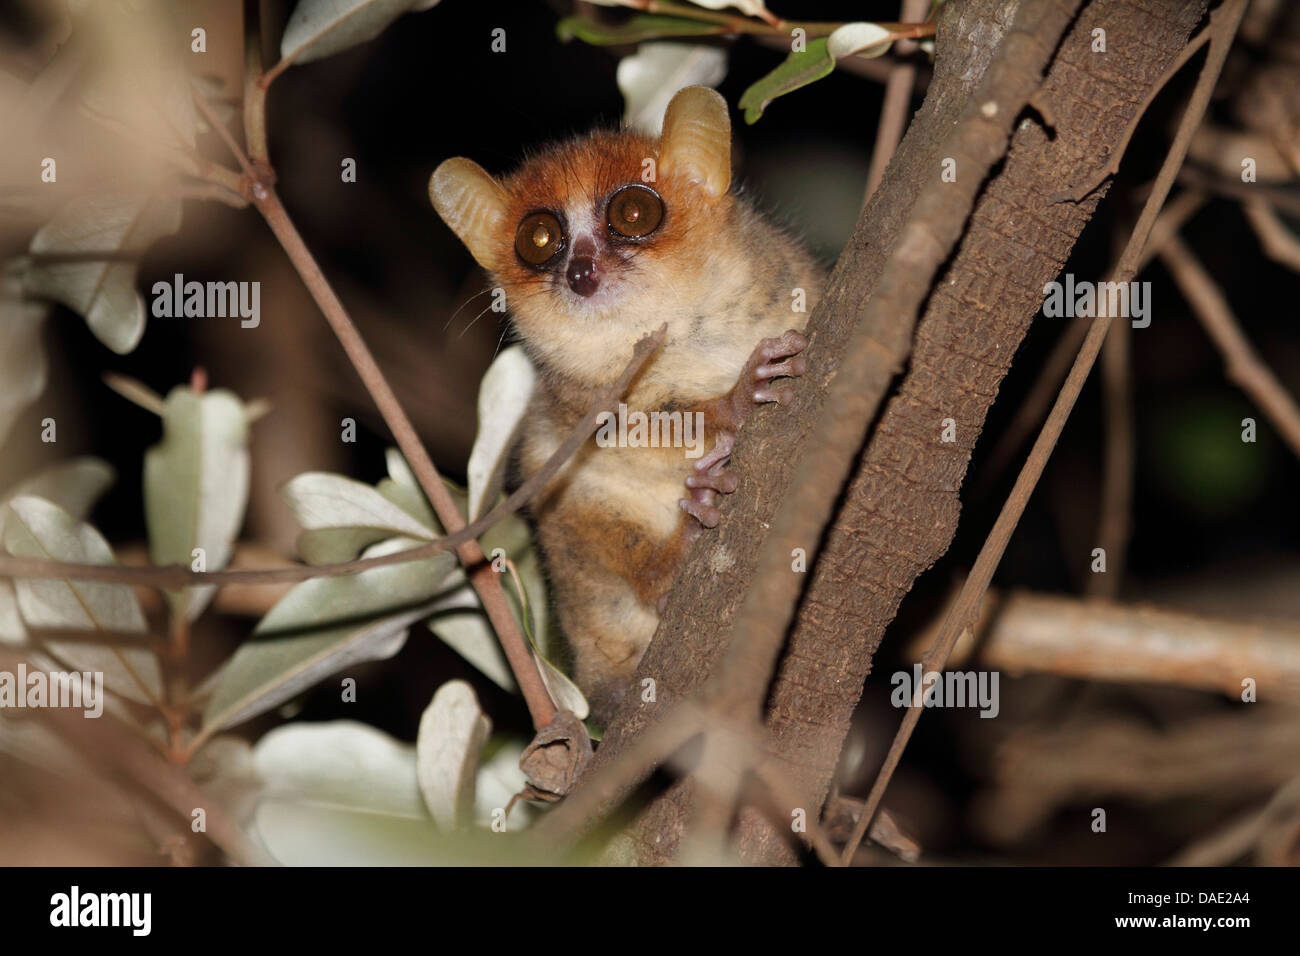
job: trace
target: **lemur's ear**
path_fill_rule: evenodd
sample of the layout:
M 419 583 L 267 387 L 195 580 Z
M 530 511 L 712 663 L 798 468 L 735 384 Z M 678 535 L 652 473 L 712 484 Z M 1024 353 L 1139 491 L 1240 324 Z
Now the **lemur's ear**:
M 502 235 L 509 235 L 505 222 L 509 199 L 501 184 L 477 164 L 467 158 L 458 157 L 445 160 L 432 174 L 429 184 L 429 195 L 435 210 L 464 244 L 482 267 L 490 271 L 497 268 L 497 254 L 503 245 Z
M 702 86 L 690 86 L 679 91 L 668 104 L 662 128 L 659 165 L 661 174 L 678 173 L 697 183 L 710 198 L 718 198 L 728 190 L 731 176 L 731 128 L 726 102 L 715 90 Z

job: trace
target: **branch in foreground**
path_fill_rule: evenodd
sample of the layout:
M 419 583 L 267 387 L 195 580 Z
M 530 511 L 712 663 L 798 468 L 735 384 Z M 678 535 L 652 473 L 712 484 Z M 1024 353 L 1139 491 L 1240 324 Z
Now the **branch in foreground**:
M 234 861 L 247 865 L 266 865 L 272 862 L 244 831 L 191 780 L 183 768 L 167 762 L 146 744 L 124 733 L 110 720 L 86 720 L 77 711 L 46 707 L 38 713 L 65 739 L 94 762 L 104 764 L 153 794 L 178 814 L 187 826 L 196 807 L 205 809 L 208 838 Z M 22 656 L 0 649 L 0 665 L 12 672 L 16 672 Z
M 619 379 L 599 393 L 588 412 L 541 468 L 504 501 L 477 520 L 428 544 L 377 557 L 317 565 L 291 565 L 279 568 L 197 572 L 180 565 L 142 567 L 76 563 L 20 558 L 0 552 L 0 577 L 53 578 L 82 581 L 96 581 L 172 589 L 201 585 L 274 585 L 299 582 L 315 578 L 344 576 L 380 567 L 422 559 L 452 549 L 485 533 L 501 520 L 525 506 L 594 432 L 601 412 L 613 412 L 632 379 L 665 339 L 666 326 L 638 340 L 632 357 Z

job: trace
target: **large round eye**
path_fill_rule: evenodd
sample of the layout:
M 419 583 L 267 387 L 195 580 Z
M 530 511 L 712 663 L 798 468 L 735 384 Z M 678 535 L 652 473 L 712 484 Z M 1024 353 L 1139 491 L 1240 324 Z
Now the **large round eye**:
M 551 259 L 562 246 L 563 234 L 560 222 L 554 215 L 544 212 L 538 212 L 526 216 L 521 222 L 518 228 L 515 241 L 516 252 L 523 261 L 532 265 L 542 265 Z
M 610 199 L 607 209 L 608 224 L 619 235 L 632 238 L 643 238 L 656 230 L 662 221 L 664 210 L 662 201 L 656 193 L 650 189 L 639 185 L 629 185 L 620 190 Z

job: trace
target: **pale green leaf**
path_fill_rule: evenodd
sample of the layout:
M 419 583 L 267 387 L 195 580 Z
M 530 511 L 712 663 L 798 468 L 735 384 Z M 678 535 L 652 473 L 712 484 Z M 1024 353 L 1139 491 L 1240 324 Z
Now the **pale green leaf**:
M 443 525 L 433 511 L 418 482 L 401 452 L 394 448 L 387 448 L 385 454 L 389 477 L 379 481 L 376 486 L 377 491 L 423 525 L 441 535 L 444 530 Z
M 516 693 L 517 689 L 511 670 L 493 630 L 481 610 L 456 610 L 437 614 L 428 620 L 427 625 L 434 634 L 473 666 L 507 692 Z
M 24 276 L 26 294 L 59 301 L 82 316 L 98 339 L 118 354 L 127 354 L 138 344 L 145 326 L 145 305 L 135 286 L 137 262 L 121 261 L 120 257 L 140 254 L 159 237 L 176 232 L 181 223 L 181 202 L 177 199 L 149 199 L 133 196 L 84 196 L 68 203 L 33 237 L 30 248 L 32 255 L 88 254 L 84 261 L 34 261 Z M 119 259 L 94 259 L 95 252 L 110 255 Z
M 265 734 L 253 748 L 253 765 L 264 786 L 264 796 L 308 805 L 423 820 L 430 820 L 417 782 L 416 747 L 401 742 L 372 727 L 353 721 L 340 720 L 323 723 L 300 723 L 284 725 Z
M 533 391 L 536 373 L 521 346 L 513 346 L 502 351 L 487 370 L 480 385 L 478 399 L 478 432 L 467 464 L 468 512 L 470 521 L 481 517 L 486 505 L 495 501 L 501 490 L 513 443 Z
M 0 644 L 7 644 L 13 646 L 25 646 L 28 640 L 28 633 L 23 623 L 12 583 L 6 579 L 0 579 Z
M 162 440 L 145 454 L 144 471 L 145 508 L 152 562 L 158 566 L 174 565 L 191 566 L 194 549 L 203 549 L 205 571 L 221 570 L 229 561 L 247 504 L 249 480 L 248 430 L 243 402 L 231 392 L 217 389 L 199 396 L 187 387 L 176 387 L 170 392 L 164 407 Z M 206 586 L 168 593 L 170 600 L 192 620 L 198 616 L 215 594 L 215 588 Z
M 857 55 L 868 58 L 880 56 L 889 50 L 895 39 L 891 32 L 878 24 L 869 22 L 853 22 L 839 27 L 827 37 L 827 51 L 837 61 L 851 55 Z
M 41 337 L 42 327 L 50 309 L 46 304 L 23 301 L 19 269 L 10 266 L 0 278 L 0 445 L 2 445 L 18 416 L 35 401 L 46 385 L 48 363 Z
M 93 630 L 116 633 L 144 633 L 147 624 L 132 588 L 120 584 L 59 579 L 18 578 L 14 583 L 19 609 L 26 626 L 36 629 Z M 4 527 L 4 547 L 14 556 L 78 563 L 115 564 L 109 545 L 93 527 L 73 517 L 53 503 L 31 496 L 19 496 L 8 503 L 10 511 Z M 77 670 L 103 671 L 106 687 L 139 702 L 159 702 L 162 698 L 160 668 L 156 657 L 146 648 L 60 640 L 45 642 L 49 652 Z
M 281 42 L 281 59 L 300 64 L 327 57 L 375 38 L 402 14 L 431 9 L 439 0 L 299 0 L 286 25 Z
M 429 558 L 376 568 L 353 575 L 304 581 L 284 596 L 260 622 L 252 638 L 244 643 L 228 662 L 203 714 L 204 732 L 210 733 L 268 711 L 328 676 L 358 662 L 389 658 L 403 646 L 408 626 L 426 616 L 456 559 L 446 552 Z M 397 537 L 367 550 L 366 557 L 403 550 L 419 543 Z
M 552 664 L 534 651 L 534 659 L 538 663 L 541 676 L 553 701 L 559 709 L 569 711 L 580 720 L 584 720 L 590 715 L 590 707 L 584 696 L 575 683 Z
M 0 505 L 13 498 L 24 495 L 42 498 L 61 507 L 73 517 L 84 519 L 95 503 L 114 480 L 114 469 L 101 459 L 87 456 L 70 459 L 51 466 L 20 482 L 6 493 L 0 495 Z M 6 510 L 0 506 L 0 541 L 3 541 L 3 532 Z
M 401 535 L 423 540 L 432 540 L 436 534 L 374 488 L 343 476 L 317 472 L 299 474 L 281 487 L 281 493 L 302 526 L 310 532 L 326 529 L 363 530 L 371 535 L 370 541 Z M 330 541 L 330 537 L 317 535 L 318 541 Z M 352 535 L 360 540 L 365 536 Z
M 472 687 L 464 681 L 454 680 L 443 683 L 420 719 L 416 750 L 418 783 L 426 806 L 441 830 L 452 830 L 469 821 L 475 802 L 475 784 L 481 752 L 491 732 L 491 721 L 482 711 Z

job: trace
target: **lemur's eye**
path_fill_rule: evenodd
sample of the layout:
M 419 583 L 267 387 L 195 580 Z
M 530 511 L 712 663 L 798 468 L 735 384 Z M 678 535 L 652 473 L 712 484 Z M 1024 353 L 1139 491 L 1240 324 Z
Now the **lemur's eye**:
M 551 259 L 563 245 L 563 233 L 561 224 L 554 215 L 544 212 L 536 212 L 525 217 L 519 225 L 515 240 L 515 248 L 518 255 L 524 262 L 533 265 L 542 265 Z
M 631 238 L 643 238 L 656 230 L 662 221 L 664 210 L 662 200 L 652 189 L 638 185 L 630 185 L 621 189 L 610 199 L 607 209 L 607 218 L 610 228 L 619 235 Z

